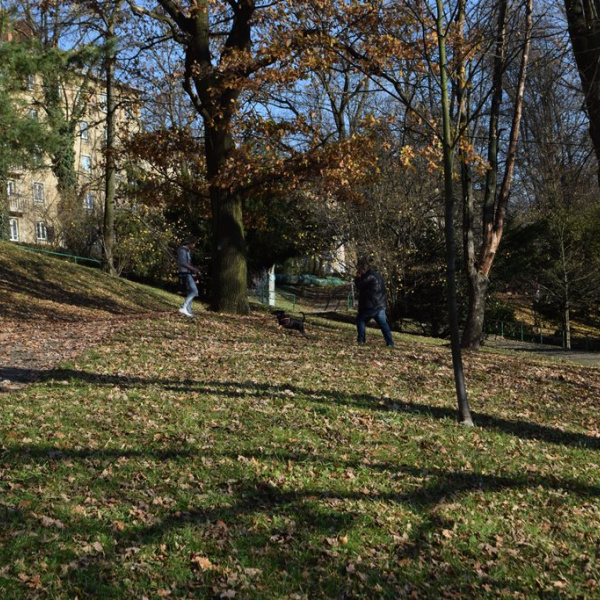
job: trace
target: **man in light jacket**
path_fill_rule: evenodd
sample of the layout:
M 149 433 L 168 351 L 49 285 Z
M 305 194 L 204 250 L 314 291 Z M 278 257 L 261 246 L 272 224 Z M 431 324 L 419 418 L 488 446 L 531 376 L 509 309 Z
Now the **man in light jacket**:
M 197 241 L 196 236 L 190 236 L 184 240 L 182 246 L 180 246 L 177 253 L 178 271 L 179 277 L 183 287 L 187 295 L 183 304 L 178 311 L 188 317 L 193 317 L 192 304 L 194 298 L 198 296 L 198 289 L 196 283 L 196 278 L 199 274 L 200 270 L 192 264 L 191 252 L 195 248 Z

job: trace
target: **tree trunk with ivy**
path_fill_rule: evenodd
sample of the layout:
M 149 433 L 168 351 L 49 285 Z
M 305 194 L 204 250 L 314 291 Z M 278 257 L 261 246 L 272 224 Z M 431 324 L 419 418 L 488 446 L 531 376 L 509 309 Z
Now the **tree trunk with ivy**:
M 43 99 L 41 106 L 45 113 L 45 121 L 52 132 L 55 140 L 50 156 L 52 171 L 57 180 L 58 204 L 57 236 L 59 241 L 71 251 L 76 253 L 85 252 L 90 236 L 85 227 L 85 212 L 80 195 L 80 183 L 77 170 L 75 144 L 79 123 L 88 107 L 83 92 L 89 84 L 89 70 L 97 59 L 97 52 L 85 45 L 67 51 L 62 48 L 61 40 L 67 33 L 72 23 L 71 7 L 56 3 L 44 3 L 40 8 L 39 21 L 31 25 L 42 45 L 41 64 L 44 68 L 42 73 L 43 83 Z M 80 91 L 73 95 L 67 94 L 69 105 L 65 106 L 65 91 L 68 87 L 75 88 Z
M 67 69 L 68 53 L 60 51 L 59 40 L 62 30 L 58 14 L 50 4 L 46 4 L 41 7 L 39 23 L 39 36 L 43 51 L 47 57 L 52 57 L 54 68 L 43 73 L 43 107 L 48 121 L 57 139 L 57 144 L 50 157 L 52 171 L 57 180 L 59 233 L 60 241 L 71 251 L 78 250 L 77 245 L 72 243 L 77 236 L 74 225 L 81 218 L 76 213 L 80 207 L 76 205 L 78 182 L 75 163 L 76 159 L 74 143 L 76 122 L 65 114 L 63 91 Z

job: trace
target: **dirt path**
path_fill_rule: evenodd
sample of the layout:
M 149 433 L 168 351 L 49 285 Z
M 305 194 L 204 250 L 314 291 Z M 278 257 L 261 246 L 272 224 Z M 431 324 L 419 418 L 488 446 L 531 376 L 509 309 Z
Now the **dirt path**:
M 106 339 L 117 330 L 122 331 L 128 325 L 142 318 L 158 317 L 164 313 L 146 313 L 93 320 L 31 320 L 27 321 L 0 318 L 0 394 L 18 389 L 29 383 L 40 380 L 44 373 L 69 360 Z

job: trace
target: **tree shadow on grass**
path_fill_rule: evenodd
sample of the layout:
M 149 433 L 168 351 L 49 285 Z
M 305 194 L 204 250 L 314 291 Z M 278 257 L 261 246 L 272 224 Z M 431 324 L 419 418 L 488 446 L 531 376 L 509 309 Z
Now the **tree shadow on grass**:
M 541 487 L 548 490 L 569 491 L 583 497 L 600 497 L 600 486 L 585 484 L 578 480 L 552 476 L 543 476 L 536 473 L 506 476 L 475 472 L 450 470 L 428 466 L 421 468 L 408 464 L 384 462 L 366 464 L 353 460 L 340 458 L 336 455 L 335 462 L 336 468 L 369 470 L 386 473 L 393 477 L 409 476 L 427 480 L 433 483 L 417 490 L 402 494 L 388 493 L 375 494 L 360 492 L 354 497 L 392 502 L 405 502 L 423 507 L 439 502 L 442 498 L 467 491 L 478 490 L 492 492 L 504 489 L 526 489 L 532 487 Z M 68 448 L 46 444 L 39 445 L 10 443 L 0 452 L 0 456 L 7 465 L 22 465 L 38 462 L 75 460 L 73 461 L 102 460 L 116 461 L 122 458 L 134 458 L 164 461 L 175 461 L 200 458 L 206 454 L 205 450 L 201 451 L 192 446 L 180 448 L 154 448 L 146 446 L 142 449 L 94 448 Z M 282 449 L 270 452 L 262 448 L 256 452 L 237 451 L 232 454 L 226 451 L 210 452 L 213 457 L 228 458 L 236 462 L 243 456 L 247 461 L 274 460 L 283 464 L 294 463 L 302 464 L 313 463 L 317 466 L 331 465 L 331 461 L 326 457 L 303 451 L 292 452 Z M 269 482 L 264 489 L 269 492 L 279 489 Z M 336 493 L 329 493 L 327 497 L 335 497 Z
M 16 454 L 11 464 L 26 464 L 37 461 L 44 462 L 49 460 L 57 462 L 67 460 L 83 461 L 88 460 L 104 460 L 115 461 L 121 458 L 129 459 L 134 458 L 152 459 L 162 461 L 192 458 L 198 456 L 198 452 L 193 448 L 154 448 L 147 446 L 142 450 L 107 448 L 98 449 L 92 448 L 69 448 L 61 446 L 45 445 L 24 445 L 7 443 L 4 448 L 0 447 L 0 457 Z
M 412 402 L 406 402 L 398 398 L 383 398 L 367 394 L 355 394 L 322 389 L 307 388 L 293 385 L 264 384 L 247 381 L 204 381 L 151 378 L 142 378 L 118 375 L 92 373 L 82 370 L 58 368 L 45 371 L 0 368 L 0 381 L 10 376 L 15 381 L 36 381 L 41 382 L 64 381 L 83 382 L 98 385 L 114 385 L 122 387 L 133 387 L 149 385 L 162 387 L 169 391 L 185 393 L 193 392 L 198 393 L 218 394 L 227 398 L 235 399 L 252 396 L 260 397 L 267 396 L 290 400 L 290 392 L 296 400 L 329 405 L 333 404 L 349 406 L 369 410 L 419 415 L 440 420 L 457 420 L 457 409 Z M 600 438 L 582 433 L 567 431 L 533 422 L 518 420 L 511 420 L 496 416 L 472 411 L 475 423 L 479 427 L 514 436 L 524 440 L 535 440 L 570 447 L 575 447 L 593 450 L 600 450 Z
M 162 511 L 150 524 L 136 523 L 115 532 L 108 522 L 78 518 L 64 524 L 65 530 L 60 534 L 67 540 L 88 528 L 114 541 L 114 547 L 106 546 L 101 554 L 87 555 L 70 564 L 63 579 L 66 592 L 77 592 L 88 597 L 118 598 L 122 592 L 120 566 L 132 549 L 165 547 L 173 543 L 173 533 L 192 530 L 202 552 L 215 566 L 215 570 L 200 574 L 191 563 L 188 582 L 214 589 L 227 580 L 221 579 L 216 567 L 221 566 L 221 573 L 231 567 L 231 561 L 260 568 L 266 575 L 285 572 L 312 597 L 353 598 L 377 586 L 381 594 L 363 597 L 396 598 L 410 585 L 403 573 L 402 560 L 417 561 L 427 570 L 427 554 L 437 552 L 431 545 L 432 537 L 453 526 L 433 511 L 441 502 L 482 491 L 490 493 L 531 488 L 574 493 L 583 499 L 600 497 L 600 488 L 575 481 L 537 475 L 525 476 L 506 476 L 439 469 L 421 469 L 410 464 L 381 463 L 367 466 L 352 460 L 338 459 L 338 467 L 376 470 L 396 478 L 413 477 L 426 481 L 417 488 L 401 493 L 383 490 L 341 490 L 319 488 L 308 480 L 302 488 L 290 489 L 290 481 L 281 486 L 252 472 L 232 482 L 224 473 L 221 484 L 227 484 L 230 494 L 226 499 L 205 508 L 183 496 L 176 507 Z M 358 568 L 364 577 L 349 577 L 348 566 L 356 560 L 355 550 L 347 550 L 339 540 L 357 529 L 359 533 L 376 526 L 365 522 L 363 505 L 372 505 L 368 515 L 377 515 L 380 506 L 395 504 L 419 510 L 424 519 L 401 544 L 389 540 L 379 550 L 389 569 L 377 569 L 374 562 Z M 440 572 L 432 572 L 428 590 L 440 592 L 447 588 L 456 593 L 470 591 L 473 584 L 468 564 L 461 568 L 457 562 L 447 577 Z M 90 458 L 154 457 L 154 452 L 97 449 L 69 450 L 55 448 L 54 460 L 86 460 Z M 262 450 L 244 453 L 249 462 L 275 458 L 283 464 L 313 462 L 318 466 L 322 458 L 314 455 L 270 453 Z M 53 451 L 51 446 L 19 445 L 10 449 L 10 454 L 19 461 L 42 460 Z M 524 591 L 525 585 L 507 575 L 502 581 L 486 580 L 487 585 Z M 126 479 L 120 485 L 118 480 L 110 483 L 112 490 L 121 490 L 120 503 L 135 506 L 140 499 L 128 497 Z M 32 517 L 21 510 L 16 519 L 7 520 L 5 525 L 23 528 Z M 174 449 L 166 453 L 167 460 L 187 459 L 193 455 Z M 170 591 L 174 597 L 184 597 L 186 582 L 182 581 Z M 237 459 L 240 454 L 217 453 L 213 456 Z M 268 517 L 260 527 L 255 526 L 261 514 Z M 24 550 L 21 543 L 15 545 L 14 553 Z M 178 488 L 174 486 L 172 492 L 177 500 Z M 300 591 L 287 588 L 287 594 Z M 261 597 L 257 594 L 242 597 Z M 302 577 L 309 572 L 313 577 Z
M 420 415 L 440 420 L 457 420 L 457 409 L 404 401 L 398 398 L 383 398 L 367 394 L 350 394 L 323 389 L 316 390 L 292 385 L 280 385 L 258 384 L 251 382 L 231 382 L 211 381 L 202 383 L 215 392 L 234 398 L 251 395 L 279 395 L 290 400 L 286 393 L 292 392 L 296 397 L 301 397 L 309 401 L 328 404 L 333 403 L 365 409 L 378 411 Z M 537 440 L 572 447 L 579 447 L 594 450 L 600 450 L 600 438 L 582 433 L 564 431 L 560 429 L 527 421 L 506 419 L 501 417 L 471 411 L 475 422 L 478 427 L 496 431 L 528 440 Z M 203 387 L 196 384 L 191 388 L 202 393 Z M 245 384 L 246 390 L 239 391 Z

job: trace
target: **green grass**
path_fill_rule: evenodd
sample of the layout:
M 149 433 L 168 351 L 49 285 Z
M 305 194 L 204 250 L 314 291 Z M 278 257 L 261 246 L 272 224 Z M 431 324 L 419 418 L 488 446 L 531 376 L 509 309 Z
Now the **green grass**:
M 3 598 L 242 598 L 246 599 L 407 598 L 600 598 L 598 556 L 600 545 L 600 504 L 599 433 L 600 375 L 597 369 L 544 362 L 520 355 L 479 353 L 465 355 L 468 388 L 477 428 L 457 426 L 450 349 L 420 338 L 397 336 L 395 349 L 387 350 L 377 329 L 370 332 L 367 346 L 356 347 L 353 327 L 308 316 L 308 339 L 277 328 L 274 317 L 258 309 L 249 317 L 223 316 L 200 309 L 194 323 L 172 313 L 132 320 L 109 339 L 76 359 L 44 373 L 38 383 L 3 396 L 0 414 L 0 586 Z

